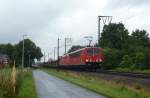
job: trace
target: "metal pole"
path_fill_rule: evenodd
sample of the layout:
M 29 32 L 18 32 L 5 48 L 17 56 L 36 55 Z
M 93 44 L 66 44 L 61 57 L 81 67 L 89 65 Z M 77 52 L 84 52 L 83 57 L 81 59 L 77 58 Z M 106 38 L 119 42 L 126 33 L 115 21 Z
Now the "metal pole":
M 49 57 L 50 53 L 48 53 L 48 60 L 49 62 Z
M 112 16 L 98 16 L 98 44 L 100 47 L 100 40 L 101 36 L 100 31 L 100 25 L 101 19 L 102 19 L 105 26 L 106 21 L 107 21 L 111 22 L 112 20 Z M 105 17 L 105 21 L 104 19 Z
M 45 63 L 45 57 L 46 57 L 44 52 L 44 65 Z
M 101 19 L 98 15 L 98 47 L 100 44 L 100 21 Z
M 58 61 L 57 65 L 59 68 L 59 41 L 60 39 L 58 37 L 58 45 L 57 49 L 58 57 Z
M 54 47 L 54 61 L 55 59 L 55 48 L 57 47 Z
M 30 64 L 30 56 L 32 55 L 29 55 L 29 67 L 31 67 Z
M 27 35 L 23 35 L 23 42 L 22 55 L 22 68 L 24 68 L 24 37 Z
M 65 38 L 65 55 L 66 53 L 66 46 L 67 38 Z
M 23 42 L 22 55 L 22 69 L 24 66 L 24 35 L 23 37 Z

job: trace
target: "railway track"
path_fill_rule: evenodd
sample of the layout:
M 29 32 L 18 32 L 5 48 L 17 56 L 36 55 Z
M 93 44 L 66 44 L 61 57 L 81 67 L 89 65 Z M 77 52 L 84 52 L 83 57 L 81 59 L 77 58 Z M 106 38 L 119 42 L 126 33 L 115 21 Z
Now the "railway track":
M 72 70 L 70 71 L 83 72 L 87 73 L 100 74 L 106 74 L 111 75 L 122 76 L 134 78 L 143 79 L 150 79 L 150 74 L 148 73 L 142 73 L 128 72 L 124 72 L 112 71 L 102 70 L 94 71 L 80 70 Z
M 139 78 L 146 79 L 150 79 L 150 74 L 146 73 L 142 73 L 128 72 L 124 72 L 112 71 L 108 71 L 102 70 L 104 71 L 100 70 L 102 71 L 98 71 L 95 73 L 101 73 L 115 75 L 123 76 L 130 77 Z
M 135 78 L 144 79 L 150 79 L 150 73 L 143 73 L 129 72 L 123 72 L 115 71 L 101 70 L 94 71 L 88 70 L 83 70 L 79 68 L 62 68 L 64 67 L 60 68 L 59 69 L 64 70 L 74 71 L 79 72 L 93 73 L 98 74 L 102 73 L 103 74 L 107 74 L 119 76 L 131 77 Z M 53 67 L 55 66 L 49 68 L 54 68 L 58 69 L 58 68 L 57 66 Z

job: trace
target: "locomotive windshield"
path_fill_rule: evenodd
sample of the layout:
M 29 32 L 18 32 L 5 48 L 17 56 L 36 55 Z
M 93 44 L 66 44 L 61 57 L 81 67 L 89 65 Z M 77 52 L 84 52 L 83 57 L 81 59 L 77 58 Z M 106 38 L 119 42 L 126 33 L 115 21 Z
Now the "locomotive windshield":
M 80 55 L 80 51 L 79 51 L 77 52 L 75 52 L 68 55 L 71 57 L 79 57 Z
M 87 52 L 89 55 L 95 55 L 100 54 L 100 49 L 94 48 L 90 48 L 92 49 L 88 49 Z

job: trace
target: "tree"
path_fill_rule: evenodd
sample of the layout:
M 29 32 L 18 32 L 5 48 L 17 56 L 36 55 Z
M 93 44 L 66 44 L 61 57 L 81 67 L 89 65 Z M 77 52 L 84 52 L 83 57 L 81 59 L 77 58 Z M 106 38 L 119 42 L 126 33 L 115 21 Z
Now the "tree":
M 12 64 L 12 60 L 14 59 L 14 46 L 12 44 L 8 43 L 9 44 L 1 44 L 0 47 L 0 54 L 4 54 L 8 56 L 9 60 L 9 63 Z
M 125 67 L 129 67 L 134 68 L 134 67 L 138 68 L 139 67 L 150 68 L 150 59 L 149 61 L 150 55 L 150 40 L 148 32 L 144 30 L 141 30 L 137 29 L 130 34 L 132 35 L 129 35 L 128 31 L 124 26 L 122 23 L 110 23 L 109 25 L 105 25 L 102 32 L 101 40 L 100 44 L 104 49 L 105 60 L 103 64 L 103 66 L 111 68 L 113 66 L 117 65 L 119 61 L 119 64 Z M 122 60 L 120 59 L 121 57 L 122 59 Z M 118 55 L 120 56 L 117 56 Z
M 35 59 L 40 60 L 40 59 L 43 55 L 40 48 L 36 46 L 34 42 L 33 42 L 29 39 L 25 39 L 24 42 L 24 47 L 25 45 L 24 50 L 24 62 L 25 64 L 23 65 L 27 66 L 29 63 L 29 55 L 30 57 L 30 61 L 33 62 L 34 60 Z M 21 41 L 16 45 L 15 46 L 15 59 L 17 64 L 20 65 L 22 61 L 22 51 L 23 41 Z
M 106 47 L 118 49 L 122 49 L 122 48 L 126 47 L 127 44 L 126 39 L 127 41 L 129 34 L 128 36 L 128 31 L 125 27 L 124 24 L 120 23 L 110 23 L 109 25 L 105 25 L 102 32 L 100 44 L 102 47 Z
M 36 59 L 39 61 L 40 61 L 40 60 L 43 55 L 41 51 L 40 47 L 36 47 L 35 54 Z
M 11 44 L 9 43 L 5 45 L 5 52 L 9 57 L 11 59 L 15 58 L 14 57 L 14 46 Z
M 132 32 L 130 39 L 130 43 L 135 46 L 149 47 L 150 49 L 150 42 L 149 35 L 147 31 L 143 30 L 136 29 L 136 30 Z

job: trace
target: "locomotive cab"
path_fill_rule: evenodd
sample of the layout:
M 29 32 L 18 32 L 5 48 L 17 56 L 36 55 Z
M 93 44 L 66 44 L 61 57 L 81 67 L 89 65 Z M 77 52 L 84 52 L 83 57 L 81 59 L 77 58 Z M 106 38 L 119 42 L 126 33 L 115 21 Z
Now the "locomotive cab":
M 101 52 L 101 48 L 95 47 L 90 47 L 86 49 L 86 51 L 85 55 L 86 53 L 85 58 L 85 63 L 88 65 L 98 65 L 102 63 L 103 59 Z

